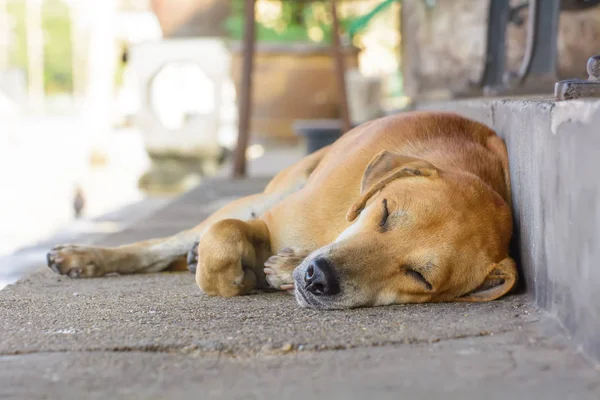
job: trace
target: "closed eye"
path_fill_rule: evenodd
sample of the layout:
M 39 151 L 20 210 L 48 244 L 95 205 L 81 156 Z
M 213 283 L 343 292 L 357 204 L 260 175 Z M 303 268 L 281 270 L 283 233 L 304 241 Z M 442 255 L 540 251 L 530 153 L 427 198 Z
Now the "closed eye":
M 407 268 L 405 271 L 405 274 L 420 282 L 422 284 L 428 289 L 426 290 L 432 290 L 432 286 L 430 282 L 425 279 L 423 275 L 419 272 L 411 268 Z
M 381 219 L 379 223 L 380 228 L 381 227 L 384 227 L 389 217 L 389 212 L 387 204 L 387 199 L 384 199 L 382 202 L 382 207 L 383 209 Z

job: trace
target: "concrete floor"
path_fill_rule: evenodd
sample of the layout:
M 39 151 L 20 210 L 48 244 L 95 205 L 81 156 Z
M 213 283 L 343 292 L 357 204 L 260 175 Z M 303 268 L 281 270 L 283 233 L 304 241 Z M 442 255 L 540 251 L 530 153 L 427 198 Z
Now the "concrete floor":
M 241 398 L 364 398 L 527 399 L 534 397 L 549 399 L 600 399 L 600 372 L 573 348 L 553 319 L 536 309 L 525 295 L 514 295 L 491 303 L 407 305 L 327 312 L 300 309 L 292 297 L 281 293 L 259 294 L 232 299 L 212 298 L 201 293 L 189 273 L 171 273 L 76 280 L 58 276 L 45 268 L 0 292 L 0 398 Z M 260 190 L 266 183 L 265 178 L 234 182 L 213 180 L 118 233 L 94 241 L 109 245 L 169 234 L 194 224 L 227 200 Z

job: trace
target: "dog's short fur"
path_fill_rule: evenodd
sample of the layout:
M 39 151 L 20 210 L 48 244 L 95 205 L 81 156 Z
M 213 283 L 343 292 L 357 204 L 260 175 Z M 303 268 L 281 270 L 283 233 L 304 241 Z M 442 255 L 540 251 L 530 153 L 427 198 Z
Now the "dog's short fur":
M 512 289 L 518 279 L 515 264 L 508 254 L 512 225 L 507 153 L 503 142 L 487 126 L 452 114 L 416 112 L 402 114 L 369 122 L 349 132 L 331 146 L 314 153 L 277 175 L 262 193 L 232 202 L 192 229 L 170 237 L 111 248 L 80 246 L 58 246 L 48 253 L 48 265 L 58 273 L 74 277 L 96 277 L 111 273 L 157 272 L 182 262 L 187 254 L 198 285 L 206 294 L 230 297 L 269 287 L 293 291 L 299 304 L 306 307 L 325 309 L 418 302 L 461 301 L 484 301 L 496 299 Z

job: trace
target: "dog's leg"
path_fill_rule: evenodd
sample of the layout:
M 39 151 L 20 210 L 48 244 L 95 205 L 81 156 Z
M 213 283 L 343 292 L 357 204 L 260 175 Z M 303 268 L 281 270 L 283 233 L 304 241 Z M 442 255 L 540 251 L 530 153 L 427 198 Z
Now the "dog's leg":
M 67 275 L 72 278 L 82 278 L 97 277 L 112 273 L 127 274 L 149 272 L 157 272 L 165 269 L 174 263 L 181 260 L 198 236 L 192 231 L 186 231 L 172 237 L 145 241 L 123 246 L 108 248 L 79 245 L 64 245 L 54 247 L 47 255 L 48 266 L 54 271 L 62 275 Z
M 264 288 L 268 287 L 263 269 L 265 260 L 271 255 L 269 231 L 263 220 L 255 220 L 247 222 L 234 219 L 226 219 L 216 223 L 207 230 L 201 239 L 198 246 L 198 265 L 196 271 L 196 281 L 199 287 L 207 294 L 228 297 L 246 294 L 258 288 Z
M 118 273 L 123 274 L 157 272 L 165 269 L 177 262 L 184 262 L 187 254 L 193 270 L 196 264 L 195 253 L 198 242 L 206 230 L 215 223 L 225 219 L 252 220 L 259 217 L 276 204 L 295 191 L 299 190 L 327 152 L 327 147 L 308 156 L 301 161 L 282 171 L 273 178 L 263 193 L 246 197 L 232 202 L 222 208 L 196 227 L 167 238 L 156 239 L 110 248 L 76 245 L 56 246 L 47 255 L 48 266 L 57 273 L 75 278 L 103 276 L 110 273 Z
M 264 270 L 267 282 L 274 288 L 282 290 L 292 290 L 294 287 L 293 272 L 296 267 L 309 255 L 309 251 L 305 251 L 298 249 L 288 248 L 284 248 L 276 254 L 270 257 L 264 264 Z
M 166 269 L 175 262 L 184 262 L 187 254 L 199 240 L 207 229 L 214 223 L 227 218 L 236 218 L 249 220 L 261 215 L 282 198 L 283 194 L 278 192 L 254 195 L 237 200 L 227 205 L 196 227 L 190 230 L 184 231 L 170 237 L 150 240 L 111 248 L 77 245 L 66 245 L 54 247 L 47 255 L 48 266 L 57 273 L 75 278 L 97 277 L 112 273 L 124 274 L 157 272 Z

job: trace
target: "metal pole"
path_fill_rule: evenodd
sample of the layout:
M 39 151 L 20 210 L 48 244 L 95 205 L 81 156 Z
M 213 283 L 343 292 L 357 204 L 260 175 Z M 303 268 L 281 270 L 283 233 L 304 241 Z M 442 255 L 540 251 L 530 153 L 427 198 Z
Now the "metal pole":
M 488 13 L 487 45 L 485 65 L 481 80 L 481 86 L 502 86 L 505 68 L 505 45 L 506 29 L 508 22 L 511 8 L 509 0 L 491 0 Z
M 336 0 L 330 0 L 331 9 L 331 13 L 333 25 L 332 28 L 333 55 L 335 63 L 335 73 L 338 84 L 340 97 L 340 110 L 342 125 L 342 134 L 350 130 L 351 126 L 345 79 L 345 74 L 344 55 L 341 46 L 339 32 L 340 32 L 339 23 L 336 4 Z
M 238 138 L 234 161 L 233 178 L 242 178 L 246 176 L 246 150 L 249 142 L 250 130 L 250 123 L 252 99 L 252 76 L 255 40 L 255 0 L 245 0 L 245 28 L 243 44 L 243 66 L 241 86 L 241 92 L 239 96 L 239 105 Z
M 517 77 L 522 85 L 526 80 L 541 79 L 554 80 L 556 75 L 557 42 L 558 36 L 558 28 L 560 9 L 560 0 L 530 0 L 529 7 L 527 44 L 525 54 Z

